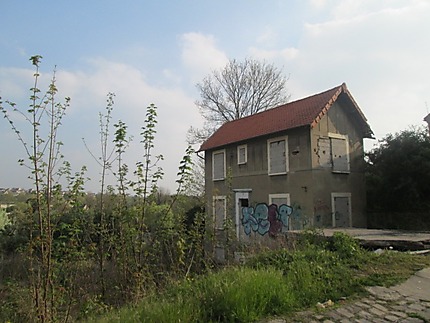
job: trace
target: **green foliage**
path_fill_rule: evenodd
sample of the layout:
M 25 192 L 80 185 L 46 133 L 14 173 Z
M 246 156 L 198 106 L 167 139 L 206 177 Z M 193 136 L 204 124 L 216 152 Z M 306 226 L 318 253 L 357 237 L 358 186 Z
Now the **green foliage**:
M 350 263 L 356 261 L 361 261 L 363 257 L 364 251 L 360 246 L 357 240 L 349 235 L 342 232 L 335 232 L 332 237 L 331 242 L 331 246 L 332 250 L 336 251 L 336 252 L 340 258 Z
M 56 136 L 70 99 L 66 98 L 64 103 L 58 103 L 56 97 L 55 72 L 45 95 L 38 87 L 40 56 L 35 56 L 30 59 L 36 69 L 34 76 L 35 82 L 31 89 L 29 109 L 22 111 L 12 101 L 6 101 L 6 108 L 0 98 L 0 111 L 23 146 L 28 159 L 21 159 L 19 163 L 30 170 L 30 177 L 35 181 L 33 192 L 10 197 L 0 196 L 2 202 L 15 204 L 8 212 L 9 221 L 0 232 L 0 321 L 67 321 L 80 320 L 92 314 L 100 314 L 116 306 L 136 301 L 152 293 L 155 288 L 162 289 L 178 279 L 193 277 L 206 268 L 203 246 L 204 216 L 201 212 L 201 201 L 184 195 L 189 186 L 194 150 L 189 146 L 179 164 L 177 192 L 172 196 L 158 191 L 158 181 L 163 177 L 163 169 L 157 164 L 163 159 L 163 155 L 153 156 L 157 119 L 157 107 L 152 104 L 148 107 L 141 133 L 142 160 L 135 165 L 133 182 L 128 178 L 129 168 L 124 162 L 127 148 L 131 140 L 127 133 L 127 126 L 123 121 L 113 122 L 114 93 L 107 94 L 105 114 L 100 113 L 100 151 L 96 154 L 86 147 L 100 166 L 100 194 L 84 194 L 84 185 L 87 180 L 85 166 L 75 173 L 60 152 L 62 144 Z M 11 117 L 17 114 L 29 123 L 31 129 L 24 133 L 30 135 L 30 141 L 16 126 Z M 107 186 L 107 174 L 113 174 L 117 181 L 115 186 Z
M 308 231 L 300 238 L 300 242 L 295 251 L 288 251 L 284 249 L 268 252 L 257 256 L 249 260 L 247 264 L 253 268 L 265 268 L 270 267 L 281 271 L 286 275 L 289 286 L 297 293 L 298 306 L 307 306 L 316 302 L 329 299 L 335 299 L 359 289 L 356 282 L 353 278 L 351 269 L 355 266 L 360 248 L 350 237 L 342 235 L 337 235 L 333 238 L 331 243 L 317 232 Z
M 310 247 L 302 251 L 297 251 L 294 256 L 294 260 L 286 270 L 286 274 L 290 283 L 292 288 L 298 292 L 301 306 L 308 306 L 319 301 L 330 299 L 334 300 L 339 298 L 344 295 L 348 295 L 355 291 L 360 290 L 354 280 L 349 265 L 340 259 L 338 253 L 316 247 Z
M 367 195 L 368 207 L 370 211 L 378 212 L 382 211 L 387 212 L 428 212 L 430 209 L 430 180 L 430 140 L 428 132 L 425 128 L 412 128 L 393 135 L 389 134 L 379 142 L 379 146 L 367 154 Z
M 393 251 L 395 252 L 383 252 L 382 254 L 378 254 L 371 252 L 365 254 L 365 262 L 363 262 L 363 266 L 360 266 L 360 274 L 357 278 L 362 285 L 367 286 L 374 286 L 374 285 L 390 287 L 407 279 L 414 273 L 422 268 L 430 266 L 430 257 L 427 256 L 413 255 L 406 253 Z
M 284 316 L 294 311 L 308 308 L 329 299 L 335 301 L 342 297 L 347 297 L 360 292 L 363 286 L 375 283 L 385 285 L 405 279 L 412 273 L 430 264 L 430 258 L 399 253 L 388 253 L 380 255 L 358 249 L 348 236 L 338 235 L 331 241 L 326 242 L 313 238 L 316 244 L 304 243 L 295 251 L 278 250 L 261 253 L 250 259 L 245 266 L 227 268 L 175 284 L 164 290 L 155 292 L 133 307 L 111 312 L 105 316 L 96 320 L 98 322 L 254 322 L 275 315 Z M 355 267 L 353 259 L 359 254 L 365 266 Z
M 69 106 L 70 98 L 65 98 L 63 103 L 57 101 L 56 73 L 55 69 L 45 94 L 38 88 L 39 78 L 39 66 L 42 58 L 39 54 L 30 58 L 31 63 L 35 66 L 34 83 L 30 91 L 29 105 L 28 109 L 20 109 L 13 101 L 6 101 L 7 108 L 0 104 L 0 110 L 21 144 L 26 155 L 26 159 L 19 160 L 19 164 L 29 169 L 31 178 L 34 184 L 34 192 L 29 201 L 29 207 L 24 210 L 22 219 L 16 217 L 7 231 L 8 240 L 14 243 L 6 248 L 10 251 L 19 247 L 28 262 L 27 276 L 32 305 L 28 304 L 28 307 L 34 309 L 31 316 L 42 322 L 54 320 L 57 314 L 57 300 L 54 296 L 56 292 L 55 273 L 57 262 L 53 256 L 55 252 L 55 246 L 53 239 L 57 229 L 58 221 L 64 210 L 68 208 L 68 203 L 62 194 L 62 190 L 59 180 L 63 174 L 70 174 L 70 165 L 65 161 L 61 153 L 62 142 L 58 138 L 58 132 L 66 110 Z M 17 114 L 26 122 L 21 130 L 15 123 L 14 119 Z M 16 237 L 20 238 L 14 241 Z
M 249 322 L 265 316 L 284 313 L 292 309 L 293 301 L 292 293 L 290 291 L 281 272 L 272 269 L 260 270 L 255 270 L 247 268 L 243 268 L 235 269 L 233 268 L 213 274 L 207 276 L 196 282 L 196 289 L 195 293 L 200 301 L 199 306 L 202 310 L 201 316 L 198 321 L 226 321 Z
M 36 314 L 32 308 L 28 306 L 32 302 L 30 293 L 28 293 L 28 288 L 25 284 L 14 281 L 9 281 L 0 285 L 0 322 L 30 322 L 34 321 L 34 317 Z
M 236 322 L 249 322 L 268 315 L 274 315 L 291 311 L 293 303 L 292 292 L 290 291 L 281 272 L 274 270 L 255 270 L 247 268 L 231 268 L 199 278 L 193 281 L 185 282 L 168 290 L 162 295 L 155 295 L 135 308 L 122 311 L 117 314 L 110 315 L 100 321 L 111 322 L 217 322 L 221 321 Z
M 8 225 L 9 221 L 8 217 L 6 211 L 6 210 L 0 209 L 0 230 L 4 228 L 7 223 Z

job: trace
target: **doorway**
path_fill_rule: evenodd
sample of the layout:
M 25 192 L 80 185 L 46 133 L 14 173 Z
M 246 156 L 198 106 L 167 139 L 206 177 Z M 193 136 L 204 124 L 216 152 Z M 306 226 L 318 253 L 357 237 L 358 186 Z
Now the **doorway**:
M 351 193 L 332 193 L 332 227 L 351 227 L 352 223 L 351 200 Z
M 244 230 L 241 230 L 242 210 L 245 207 L 249 207 L 249 191 L 243 192 L 245 191 L 236 191 L 235 194 L 235 219 L 236 235 L 238 240 L 241 241 L 244 234 Z

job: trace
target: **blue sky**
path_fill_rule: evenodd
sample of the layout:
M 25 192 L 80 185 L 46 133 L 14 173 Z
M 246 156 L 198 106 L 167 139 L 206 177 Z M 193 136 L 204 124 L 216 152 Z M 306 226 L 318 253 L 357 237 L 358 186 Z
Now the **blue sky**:
M 61 96 L 70 96 L 72 100 L 60 132 L 64 147 L 63 152 L 76 170 L 87 164 L 91 179 L 86 188 L 95 192 L 98 188 L 98 168 L 85 149 L 81 137 L 85 139 L 91 149 L 98 155 L 98 113 L 104 111 L 107 92 L 114 92 L 116 96 L 113 117 L 127 123 L 134 140 L 129 149 L 127 161 L 131 167 L 142 156 L 138 135 L 144 119 L 146 106 L 152 102 L 158 106 L 159 118 L 156 152 L 164 155 L 165 178 L 160 185 L 174 192 L 177 168 L 186 146 L 186 131 L 191 125 L 198 127 L 204 124 L 194 103 L 199 98 L 195 85 L 213 70 L 223 67 L 229 59 L 255 58 L 275 64 L 289 76 L 288 87 L 292 100 L 323 91 L 345 82 L 367 118 L 378 139 L 414 125 L 423 125 L 423 117 L 429 112 L 425 103 L 429 101 L 430 77 L 430 19 L 430 2 L 425 0 L 283 0 L 153 1 L 20 1 L 0 0 L 2 27 L 0 31 L 0 97 L 16 102 L 25 108 L 27 104 L 28 90 L 32 85 L 32 68 L 28 59 L 35 54 L 42 55 L 42 85 L 47 83 L 57 65 L 57 83 Z M 5 121 L 0 123 L 0 144 L 3 158 L 0 170 L 0 187 L 32 187 L 25 171 L 15 162 L 25 155 Z M 376 141 L 369 141 L 365 146 L 371 148 Z M 18 119 L 18 126 L 25 126 Z

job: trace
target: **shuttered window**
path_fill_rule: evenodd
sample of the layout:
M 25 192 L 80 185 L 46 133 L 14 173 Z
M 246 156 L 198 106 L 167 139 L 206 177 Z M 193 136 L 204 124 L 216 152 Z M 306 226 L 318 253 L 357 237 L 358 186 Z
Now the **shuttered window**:
M 288 157 L 287 145 L 287 141 L 286 137 L 281 138 L 268 141 L 268 175 L 274 175 L 285 174 L 288 170 L 288 162 L 287 155 Z
M 237 149 L 238 160 L 238 164 L 246 164 L 247 162 L 247 145 L 239 145 Z
M 345 173 L 349 173 L 350 169 L 348 151 L 348 142 L 347 138 L 339 138 L 331 137 L 330 139 L 331 143 L 332 167 L 333 172 Z
M 213 211 L 215 226 L 215 228 L 220 230 L 224 228 L 224 222 L 226 218 L 226 200 L 225 196 L 214 196 L 213 199 Z
M 219 151 L 213 152 L 212 159 L 213 173 L 213 177 L 212 177 L 214 181 L 219 180 L 223 180 L 225 177 L 225 151 L 223 150 Z
M 283 193 L 279 194 L 269 194 L 269 204 L 276 204 L 278 207 L 284 204 L 289 205 L 290 205 L 290 194 L 286 193 Z
M 328 168 L 332 168 L 331 146 L 330 138 L 319 138 L 318 141 L 318 162 L 321 167 Z

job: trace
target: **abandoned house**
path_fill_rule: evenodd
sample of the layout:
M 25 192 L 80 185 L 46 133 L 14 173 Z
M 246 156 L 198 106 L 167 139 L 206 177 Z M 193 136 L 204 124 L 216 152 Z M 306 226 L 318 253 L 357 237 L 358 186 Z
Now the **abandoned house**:
M 256 114 L 223 124 L 218 130 L 201 145 L 200 150 L 205 152 L 205 180 L 207 213 L 216 235 L 222 234 L 228 224 L 239 241 L 263 240 L 290 230 L 298 230 L 309 227 L 366 227 L 366 196 L 365 190 L 363 138 L 372 138 L 373 133 L 363 113 L 344 84 L 326 91 Z

